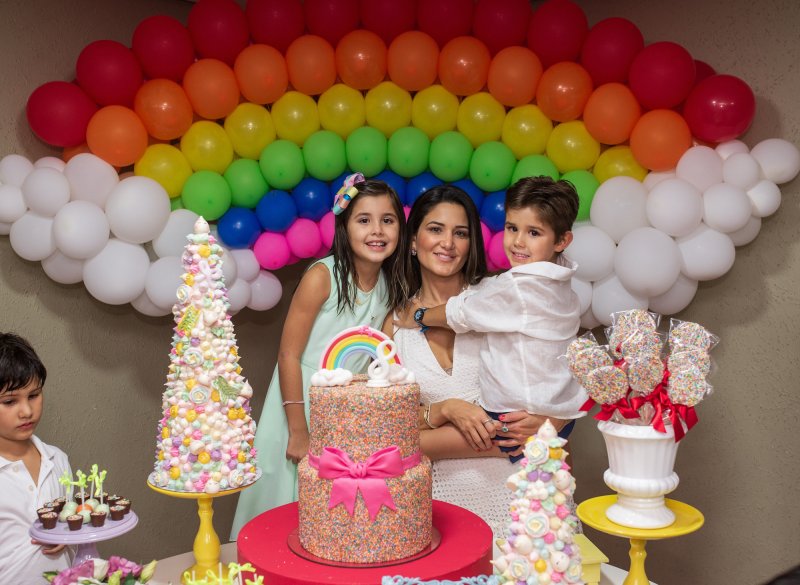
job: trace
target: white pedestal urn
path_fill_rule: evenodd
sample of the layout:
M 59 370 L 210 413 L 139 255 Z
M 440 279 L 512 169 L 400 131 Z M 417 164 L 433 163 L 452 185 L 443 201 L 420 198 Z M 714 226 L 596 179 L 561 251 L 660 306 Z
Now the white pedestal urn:
M 664 496 L 678 487 L 679 479 L 673 469 L 678 446 L 675 441 L 672 426 L 666 425 L 667 433 L 658 432 L 650 426 L 625 425 L 607 421 L 599 421 L 598 427 L 605 440 L 610 467 L 604 473 L 604 482 L 618 494 L 617 502 L 608 508 L 606 515 L 612 521 L 626 527 L 649 529 L 663 528 L 672 524 L 675 520 L 674 513 L 665 506 Z

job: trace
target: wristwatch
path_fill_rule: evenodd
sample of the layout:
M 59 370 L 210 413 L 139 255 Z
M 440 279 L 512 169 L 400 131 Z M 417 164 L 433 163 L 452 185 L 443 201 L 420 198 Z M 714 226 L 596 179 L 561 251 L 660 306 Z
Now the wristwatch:
M 414 321 L 420 326 L 420 330 L 423 334 L 429 327 L 423 324 L 422 322 L 424 315 L 428 308 L 420 307 L 415 311 L 414 316 Z

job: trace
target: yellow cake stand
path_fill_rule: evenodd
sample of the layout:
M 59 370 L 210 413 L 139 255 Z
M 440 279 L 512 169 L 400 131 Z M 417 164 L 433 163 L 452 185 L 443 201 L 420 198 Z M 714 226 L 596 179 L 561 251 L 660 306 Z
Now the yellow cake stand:
M 604 533 L 630 539 L 631 548 L 629 554 L 631 561 L 629 573 L 622 585 L 650 585 L 645 572 L 645 545 L 648 540 L 657 540 L 686 535 L 699 529 L 704 523 L 704 516 L 700 511 L 689 505 L 675 500 L 665 499 L 665 505 L 675 514 L 675 522 L 667 527 L 655 529 L 640 529 L 627 527 L 614 523 L 606 517 L 606 510 L 617 501 L 617 495 L 607 495 L 593 498 L 583 502 L 577 506 L 577 514 L 583 523 Z
M 213 527 L 213 499 L 219 497 L 235 494 L 255 484 L 255 482 L 234 489 L 222 490 L 214 494 L 179 492 L 160 488 L 147 481 L 148 487 L 161 494 L 177 498 L 197 500 L 200 521 L 198 530 L 194 540 L 193 550 L 195 564 L 182 572 L 181 581 L 185 585 L 183 574 L 195 575 L 197 579 L 204 577 L 209 570 L 215 574 L 222 573 L 222 577 L 226 578 L 228 574 L 227 567 L 220 564 L 220 540 Z

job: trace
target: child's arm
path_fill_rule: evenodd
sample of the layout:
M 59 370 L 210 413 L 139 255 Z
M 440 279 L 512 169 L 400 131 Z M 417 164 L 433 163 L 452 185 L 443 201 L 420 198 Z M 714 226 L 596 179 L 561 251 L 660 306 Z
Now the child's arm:
M 460 431 L 455 427 L 449 424 L 433 430 L 425 430 L 420 433 L 420 447 L 424 454 L 434 461 L 443 459 L 466 458 L 499 457 L 506 457 L 496 445 L 487 450 L 477 451 L 470 445 Z
M 442 304 L 434 307 L 426 308 L 422 321 L 422 324 L 427 327 L 435 327 L 450 328 L 447 322 L 446 313 L 446 305 Z M 419 324 L 414 319 L 414 315 L 416 311 L 420 306 L 417 304 L 409 306 L 409 309 L 398 315 L 398 319 L 393 321 L 394 325 L 400 328 L 411 329 L 419 328 Z
M 286 454 L 287 458 L 296 463 L 308 453 L 309 433 L 305 413 L 302 373 L 300 359 L 305 348 L 314 322 L 330 292 L 331 285 L 329 272 L 323 265 L 317 265 L 308 270 L 302 278 L 294 295 L 283 327 L 278 358 L 280 388 L 289 430 L 289 438 Z

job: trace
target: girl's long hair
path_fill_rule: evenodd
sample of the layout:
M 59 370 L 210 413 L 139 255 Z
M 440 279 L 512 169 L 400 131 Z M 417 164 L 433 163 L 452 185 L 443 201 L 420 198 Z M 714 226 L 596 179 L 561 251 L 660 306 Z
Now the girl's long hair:
M 358 194 L 342 213 L 335 217 L 335 229 L 331 252 L 334 258 L 333 275 L 338 294 L 337 314 L 347 309 L 354 311 L 357 288 L 354 255 L 348 238 L 347 225 L 354 207 L 361 197 L 380 196 L 389 196 L 398 221 L 399 237 L 396 249 L 382 264 L 381 269 L 387 282 L 389 307 L 395 307 L 407 297 L 408 291 L 401 254 L 406 248 L 407 234 L 405 216 L 402 204 L 396 192 L 386 182 L 368 179 L 355 185 Z

